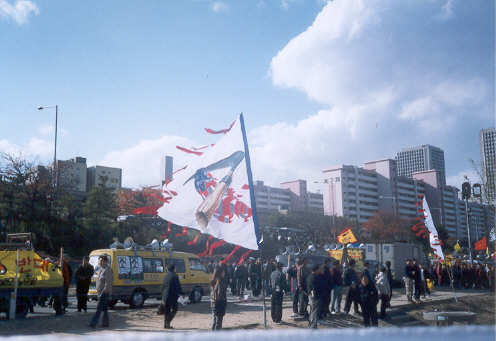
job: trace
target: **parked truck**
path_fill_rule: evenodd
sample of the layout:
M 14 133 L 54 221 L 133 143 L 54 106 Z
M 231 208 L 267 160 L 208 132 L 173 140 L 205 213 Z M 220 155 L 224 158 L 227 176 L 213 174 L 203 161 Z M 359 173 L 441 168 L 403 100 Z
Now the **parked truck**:
M 366 261 L 374 261 L 379 263 L 384 266 L 385 266 L 386 261 L 390 261 L 393 278 L 402 282 L 402 279 L 405 275 L 405 267 L 407 259 L 417 259 L 421 263 L 427 264 L 427 260 L 425 254 L 424 255 L 422 245 L 399 242 L 377 242 L 375 243 L 369 243 L 365 244 L 365 257 Z
M 63 314 L 63 309 L 60 298 L 63 292 L 63 279 L 61 269 L 52 263 L 45 260 L 41 257 L 33 250 L 31 242 L 31 234 L 27 233 L 21 234 L 7 234 L 7 243 L 0 243 L 0 313 L 4 313 L 9 317 L 10 301 L 16 296 L 15 302 L 16 304 L 15 315 L 16 319 L 21 319 L 25 317 L 37 302 L 38 298 L 52 295 L 54 299 L 54 303 L 53 307 L 57 316 Z

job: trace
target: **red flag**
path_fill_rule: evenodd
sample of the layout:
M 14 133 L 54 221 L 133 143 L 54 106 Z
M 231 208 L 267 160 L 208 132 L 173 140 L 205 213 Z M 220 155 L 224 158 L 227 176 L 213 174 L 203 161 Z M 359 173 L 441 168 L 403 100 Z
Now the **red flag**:
M 482 250 L 486 250 L 487 248 L 487 246 L 486 237 L 483 238 L 475 243 L 475 250 L 477 251 Z

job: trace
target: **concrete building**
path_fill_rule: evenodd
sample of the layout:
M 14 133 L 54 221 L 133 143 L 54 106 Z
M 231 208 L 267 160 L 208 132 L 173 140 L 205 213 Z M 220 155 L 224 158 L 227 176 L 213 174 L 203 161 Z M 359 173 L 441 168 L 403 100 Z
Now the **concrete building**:
M 85 196 L 87 193 L 86 189 L 87 185 L 87 169 L 86 158 L 80 157 L 77 157 L 64 161 L 60 160 L 57 161 L 58 178 L 57 182 L 63 190 L 68 192 L 77 196 Z
M 428 145 L 418 146 L 404 149 L 398 153 L 395 159 L 397 164 L 397 172 L 398 176 L 403 176 L 411 179 L 413 173 L 429 170 L 437 170 L 441 172 L 443 186 L 446 184 L 446 175 L 445 168 L 444 151 L 440 148 Z
M 255 181 L 253 188 L 259 217 L 268 216 L 273 210 L 284 211 L 311 212 L 320 213 L 324 213 L 323 204 L 323 198 L 322 194 L 316 193 L 311 193 L 307 191 L 307 184 L 306 180 L 295 180 L 281 183 L 281 188 L 266 186 L 263 181 Z
M 495 162 L 496 157 L 495 146 L 495 142 L 496 128 L 491 128 L 479 131 L 479 139 L 481 159 L 482 164 L 485 168 L 485 173 L 487 178 L 487 182 L 484 190 L 487 191 L 488 199 L 494 201 L 496 198 L 495 185 L 495 181 L 494 177 L 496 173 Z
M 93 186 L 101 183 L 101 177 L 107 177 L 108 179 L 106 186 L 112 188 L 114 192 L 119 191 L 122 187 L 122 170 L 123 169 L 96 165 L 98 166 L 92 166 L 87 169 L 87 192 L 90 192 Z
M 348 165 L 337 165 L 323 170 L 324 182 L 323 198 L 324 202 L 324 211 L 326 215 L 341 216 L 358 220 L 359 224 L 368 221 L 378 210 L 392 210 L 397 211 L 404 217 L 413 220 L 420 215 L 415 204 L 420 200 L 420 196 L 425 196 L 430 209 L 435 226 L 444 225 L 450 235 L 460 238 L 467 237 L 465 209 L 464 203 L 459 198 L 459 188 L 444 185 L 442 172 L 436 169 L 417 172 L 413 172 L 410 177 L 398 176 L 396 169 L 396 161 L 391 159 L 384 159 L 375 161 L 366 162 L 364 168 Z M 484 217 L 483 205 L 471 201 L 468 206 L 471 211 L 471 230 L 473 238 L 484 233 L 488 219 Z

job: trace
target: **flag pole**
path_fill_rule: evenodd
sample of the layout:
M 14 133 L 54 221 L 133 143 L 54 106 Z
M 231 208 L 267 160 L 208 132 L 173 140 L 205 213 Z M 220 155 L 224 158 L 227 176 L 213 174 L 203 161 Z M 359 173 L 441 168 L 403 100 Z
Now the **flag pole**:
M 251 163 L 246 135 L 245 124 L 244 126 L 243 112 L 240 115 L 240 122 L 245 152 L 245 156 L 247 172 L 248 180 L 251 202 L 252 213 L 254 226 L 255 230 L 255 234 L 257 239 L 258 248 L 260 252 L 261 266 L 260 264 L 261 270 L 262 291 L 263 303 L 264 329 L 267 327 L 266 305 L 265 298 L 265 290 L 263 272 L 263 259 L 262 255 L 261 244 L 263 241 L 263 237 L 261 238 L 259 229 L 258 220 L 258 216 L 256 207 L 256 203 L 253 186 L 253 180 L 251 168 Z

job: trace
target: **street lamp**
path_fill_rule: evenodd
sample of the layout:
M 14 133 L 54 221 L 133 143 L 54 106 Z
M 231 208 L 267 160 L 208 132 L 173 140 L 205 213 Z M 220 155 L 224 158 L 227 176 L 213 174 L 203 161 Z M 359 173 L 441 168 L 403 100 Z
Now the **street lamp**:
M 39 105 L 38 110 L 42 110 L 46 108 L 54 108 L 56 109 L 55 128 L 55 139 L 54 158 L 54 184 L 56 187 L 57 171 L 57 159 L 56 155 L 57 147 L 57 134 L 58 114 L 58 105 L 54 105 L 56 106 L 48 106 L 44 107 L 40 106 Z

